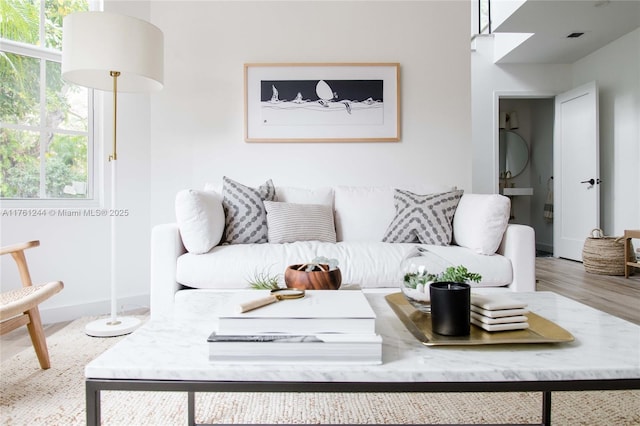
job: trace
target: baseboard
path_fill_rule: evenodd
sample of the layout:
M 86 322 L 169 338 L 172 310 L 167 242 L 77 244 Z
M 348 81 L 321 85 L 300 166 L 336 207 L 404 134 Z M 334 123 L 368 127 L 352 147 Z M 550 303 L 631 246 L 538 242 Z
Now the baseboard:
M 75 320 L 81 317 L 107 315 L 110 313 L 110 300 L 105 300 L 96 302 L 50 308 L 39 308 L 43 324 L 51 324 Z M 118 313 L 126 312 L 142 308 L 148 308 L 150 305 L 150 298 L 149 294 L 134 296 L 118 298 Z

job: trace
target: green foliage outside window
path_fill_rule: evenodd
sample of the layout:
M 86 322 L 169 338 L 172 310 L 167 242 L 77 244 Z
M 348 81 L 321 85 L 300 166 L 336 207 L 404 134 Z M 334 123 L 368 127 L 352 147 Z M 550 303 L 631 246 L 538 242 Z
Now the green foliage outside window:
M 0 5 L 0 38 L 33 46 L 23 51 L 0 51 L 0 169 L 0 198 L 86 198 L 86 193 L 75 195 L 72 189 L 74 183 L 87 186 L 88 178 L 88 89 L 68 84 L 61 77 L 60 62 L 51 59 L 41 47 L 60 51 L 62 43 L 62 19 L 72 12 L 88 10 L 88 2 L 75 0 L 1 0 Z M 40 23 L 40 7 L 44 8 L 45 22 Z M 40 40 L 41 26 L 44 30 L 44 40 Z M 44 83 L 44 97 L 40 89 Z

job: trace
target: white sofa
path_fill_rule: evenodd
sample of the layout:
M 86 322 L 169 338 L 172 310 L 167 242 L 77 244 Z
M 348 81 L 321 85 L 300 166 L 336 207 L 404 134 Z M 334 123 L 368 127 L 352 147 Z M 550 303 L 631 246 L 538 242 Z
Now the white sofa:
M 156 225 L 152 230 L 151 253 L 151 317 L 171 314 L 177 291 L 191 289 L 247 288 L 249 279 L 257 273 L 283 274 L 288 265 L 308 262 L 318 255 L 338 259 L 344 283 L 358 284 L 362 287 L 398 287 L 409 265 L 424 265 L 429 272 L 437 273 L 449 266 L 462 265 L 483 276 L 482 282 L 473 285 L 485 287 L 500 287 L 514 291 L 535 291 L 535 245 L 533 228 L 526 226 L 508 224 L 509 199 L 497 194 L 463 194 L 452 221 L 453 243 L 446 246 L 413 243 L 390 243 L 381 241 L 396 213 L 393 187 L 359 187 L 337 186 L 332 188 L 306 189 L 275 186 L 276 201 L 301 205 L 329 205 L 333 213 L 331 219 L 335 224 L 336 242 L 298 241 L 284 243 L 220 244 L 225 223 L 220 191 L 210 187 L 203 190 L 183 190 L 176 197 L 176 223 Z M 449 187 L 421 185 L 402 187 L 417 194 L 429 194 L 451 191 Z

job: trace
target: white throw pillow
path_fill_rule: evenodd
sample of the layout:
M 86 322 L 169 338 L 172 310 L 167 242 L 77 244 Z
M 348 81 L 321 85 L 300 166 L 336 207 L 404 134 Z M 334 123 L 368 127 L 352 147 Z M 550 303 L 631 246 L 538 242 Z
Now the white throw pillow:
M 468 248 L 479 254 L 494 255 L 500 244 L 509 221 L 510 209 L 510 198 L 497 194 L 464 194 L 459 203 L 453 221 L 454 240 L 457 245 Z
M 190 253 L 199 254 L 206 253 L 220 242 L 224 231 L 225 221 L 221 195 L 215 192 L 189 189 L 180 191 L 176 194 L 175 209 L 177 222 L 182 240 L 185 247 Z
M 289 203 L 281 202 L 264 201 L 264 205 L 267 213 L 268 243 L 287 243 L 299 241 L 318 241 L 336 243 L 336 235 L 333 216 L 333 210 L 330 205 Z

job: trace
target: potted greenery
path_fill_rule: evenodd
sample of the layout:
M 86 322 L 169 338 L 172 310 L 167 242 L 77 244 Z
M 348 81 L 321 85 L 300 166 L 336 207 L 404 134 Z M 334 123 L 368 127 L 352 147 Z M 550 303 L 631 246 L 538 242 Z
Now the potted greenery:
M 433 333 L 451 336 L 465 336 L 470 334 L 470 287 L 469 282 L 478 282 L 482 279 L 480 274 L 470 272 L 463 266 L 450 267 L 440 274 L 431 274 L 426 271 L 423 265 L 405 274 L 402 287 L 403 293 L 410 303 L 420 311 L 431 314 L 430 322 Z
M 319 290 L 323 289 L 336 290 L 340 287 L 342 278 L 340 269 L 338 267 L 338 261 L 335 259 L 329 259 L 325 257 L 317 257 L 308 263 L 291 265 L 286 268 L 284 278 L 286 286 L 290 288 L 294 288 L 312 290 Z
M 445 282 L 460 283 L 479 282 L 482 278 L 480 274 L 469 272 L 465 266 L 453 266 L 448 268 L 440 274 L 434 274 L 428 273 L 423 265 L 418 267 L 411 265 L 409 271 L 405 274 L 401 288 L 408 301 L 417 309 L 422 312 L 431 313 L 430 288 L 430 284 L 437 282 Z

